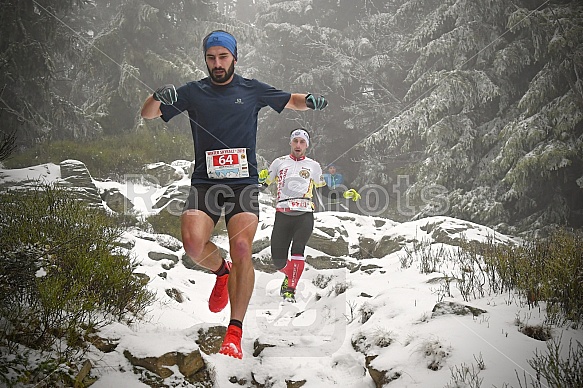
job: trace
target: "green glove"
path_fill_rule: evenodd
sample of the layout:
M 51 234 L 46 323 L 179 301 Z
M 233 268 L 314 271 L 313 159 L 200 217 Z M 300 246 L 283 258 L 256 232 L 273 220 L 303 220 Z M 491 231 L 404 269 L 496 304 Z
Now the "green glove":
M 267 169 L 264 169 L 259 172 L 259 177 L 258 182 L 261 184 L 265 183 L 265 182 L 269 175 L 269 173 Z
M 159 101 L 165 105 L 171 105 L 177 101 L 177 93 L 175 87 L 171 84 L 167 84 L 157 89 L 153 94 L 154 100 Z
M 325 108 L 328 104 L 327 100 L 322 96 L 317 96 L 317 97 L 311 94 L 308 94 L 305 98 L 306 106 L 311 109 L 317 110 L 321 110 Z
M 351 199 L 354 201 L 360 200 L 361 196 L 355 189 L 349 189 L 343 193 L 343 197 L 347 199 Z

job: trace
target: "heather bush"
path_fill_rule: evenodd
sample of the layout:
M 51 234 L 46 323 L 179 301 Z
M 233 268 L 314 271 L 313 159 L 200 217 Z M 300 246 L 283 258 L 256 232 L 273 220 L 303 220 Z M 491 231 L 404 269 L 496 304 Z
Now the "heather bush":
M 583 263 L 583 235 L 579 232 L 562 229 L 557 229 L 547 237 L 528 240 L 518 247 L 500 247 L 496 249 L 490 248 L 484 251 L 484 260 L 487 266 L 495 270 L 504 289 L 516 289 L 530 306 L 536 306 L 540 301 L 545 301 L 547 305 L 547 318 L 550 324 L 562 324 L 568 321 L 577 326 L 583 322 Z
M 133 272 L 135 264 L 128 251 L 120 247 L 119 242 L 123 230 L 101 210 L 90 208 L 65 189 L 46 185 L 25 191 L 10 191 L 0 194 L 0 201 L 3 205 L 0 215 L 0 254 L 3 264 L 0 269 L 0 350 L 10 352 L 20 345 L 33 349 L 57 352 L 58 357 L 66 360 L 83 347 L 85 334 L 104 324 L 136 318 L 142 315 L 153 300 L 153 295 Z

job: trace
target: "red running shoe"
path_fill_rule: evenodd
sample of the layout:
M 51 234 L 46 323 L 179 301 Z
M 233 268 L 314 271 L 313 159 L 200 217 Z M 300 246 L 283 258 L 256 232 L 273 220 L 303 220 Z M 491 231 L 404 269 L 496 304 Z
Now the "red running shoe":
M 210 296 L 209 301 L 209 310 L 212 312 L 217 313 L 223 310 L 227 304 L 229 299 L 227 286 L 229 277 L 229 273 L 221 276 L 216 276 L 216 281 Z M 226 266 L 229 271 L 232 265 L 232 263 L 225 261 Z
M 233 325 L 229 325 L 221 347 L 218 353 L 240 359 L 242 359 L 243 355 L 241 345 L 242 329 L 238 327 Z

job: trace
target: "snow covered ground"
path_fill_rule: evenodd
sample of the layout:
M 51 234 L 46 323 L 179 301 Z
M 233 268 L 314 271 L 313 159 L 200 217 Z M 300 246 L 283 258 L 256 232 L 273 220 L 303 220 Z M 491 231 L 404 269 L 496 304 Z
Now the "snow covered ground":
M 244 359 L 238 360 L 218 354 L 203 355 L 218 387 L 240 386 L 231 377 L 244 378 L 249 386 L 252 380 L 270 387 L 287 387 L 286 381 L 306 381 L 303 387 L 376 387 L 367 368 L 365 353 L 369 357 L 369 366 L 393 379 L 387 387 L 424 387 L 467 386 L 452 382 L 452 372 L 466 366 L 482 380 L 481 387 L 519 386 L 516 374 L 529 380 L 535 373 L 528 363 L 536 351 L 546 353 L 546 343 L 533 339 L 518 331 L 517 323 L 536 325 L 544 321 L 544 307 L 530 309 L 513 294 L 491 295 L 465 302 L 454 281 L 446 292 L 440 279 L 455 267 L 453 263 L 443 262 L 440 266 L 443 272 L 420 274 L 418 257 L 407 268 L 403 268 L 404 248 L 381 258 L 358 259 L 352 256 L 361 236 L 377 240 L 388 235 L 401 236 L 410 248 L 414 242 L 433 238 L 423 228 L 429 221 L 450 223 L 452 227 L 468 222 L 442 217 L 399 223 L 388 220 L 379 228 L 378 218 L 342 213 L 316 213 L 316 227 L 345 228 L 350 252 L 343 260 L 363 267 L 371 264 L 373 269 L 351 271 L 346 268 L 319 270 L 308 265 L 299 284 L 296 304 L 281 304 L 279 289 L 283 275 L 256 271 L 255 288 L 244 323 L 243 342 Z M 229 307 L 217 315 L 208 310 L 207 302 L 215 277 L 210 274 L 186 268 L 180 261 L 169 270 L 162 268 L 165 260 L 152 260 L 147 254 L 152 251 L 174 253 L 136 232 L 128 231 L 125 238 L 135 242 L 132 252 L 140 263 L 137 271 L 150 276 L 149 286 L 159 297 L 144 320 L 131 325 L 113 324 L 102 329 L 99 336 L 120 339 L 116 350 L 106 354 L 92 349 L 88 356 L 93 365 L 92 374 L 100 377 L 92 388 L 148 387 L 137 378 L 123 353 L 126 348 L 136 356 L 159 356 L 170 351 L 191 352 L 199 347 L 193 340 L 199 328 L 227 324 L 229 320 Z M 48 180 L 58 179 L 58 169 L 53 165 L 44 165 L 20 171 L 1 170 L 0 181 L 20 181 L 23 176 L 43 177 Z M 261 219 L 256 239 L 270 236 L 275 212 L 267 194 L 262 194 Z M 455 302 L 481 309 L 486 313 L 465 315 L 431 313 L 437 302 Z M 551 332 L 555 338 L 561 337 L 565 355 L 570 339 L 583 340 L 583 331 L 554 327 Z M 476 225 L 467 231 L 468 239 L 484 241 L 495 234 L 493 230 Z M 165 383 L 187 387 L 177 368 Z M 117 186 L 127 195 L 130 191 L 120 183 L 95 181 L 98 188 Z M 255 357 L 253 344 L 257 340 L 272 345 Z M 178 289 L 184 297 L 182 304 L 167 295 L 166 289 Z M 432 248 L 441 253 L 458 249 L 450 245 L 433 244 Z M 144 186 L 143 191 L 159 196 L 163 190 Z M 315 257 L 325 254 L 308 247 L 305 254 Z M 227 250 L 226 239 L 220 237 L 214 242 Z M 269 257 L 268 246 L 258 256 Z M 144 200 L 143 213 L 151 212 Z M 501 240 L 510 238 L 496 234 Z

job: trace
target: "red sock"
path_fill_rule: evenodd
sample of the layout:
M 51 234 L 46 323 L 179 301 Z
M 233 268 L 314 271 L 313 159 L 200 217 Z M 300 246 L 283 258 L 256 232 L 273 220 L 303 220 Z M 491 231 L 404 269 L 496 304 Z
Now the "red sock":
M 283 274 L 284 272 L 288 278 L 288 288 L 295 289 L 303 272 L 305 264 L 305 260 L 304 256 L 298 255 L 292 255 L 291 260 L 289 260 L 286 266 L 282 270 Z

